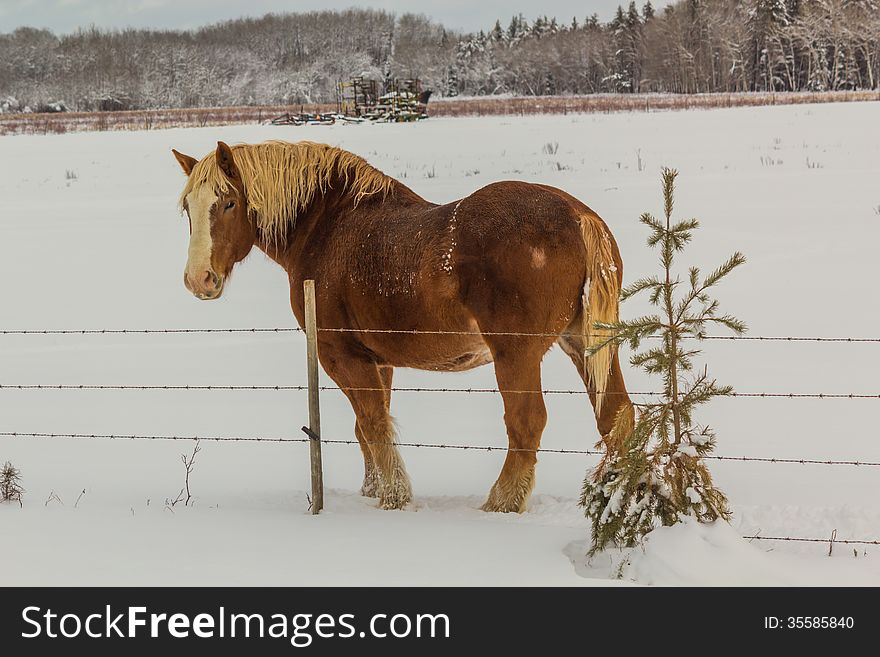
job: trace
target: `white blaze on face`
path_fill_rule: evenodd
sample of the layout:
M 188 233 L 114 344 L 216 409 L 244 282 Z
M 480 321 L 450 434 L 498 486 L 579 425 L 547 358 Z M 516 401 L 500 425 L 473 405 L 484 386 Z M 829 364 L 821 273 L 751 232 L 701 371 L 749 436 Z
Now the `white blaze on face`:
M 211 262 L 212 244 L 210 218 L 210 212 L 218 197 L 210 187 L 205 185 L 187 195 L 186 199 L 191 225 L 191 230 L 186 271 L 194 277 L 198 276 L 203 272 L 212 270 Z

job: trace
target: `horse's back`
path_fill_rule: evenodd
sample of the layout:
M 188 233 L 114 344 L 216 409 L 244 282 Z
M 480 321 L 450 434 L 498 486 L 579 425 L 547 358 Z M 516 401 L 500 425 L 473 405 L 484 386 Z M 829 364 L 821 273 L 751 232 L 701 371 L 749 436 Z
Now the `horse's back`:
M 591 212 L 586 206 L 560 190 L 546 186 L 516 181 L 504 181 L 487 185 L 460 201 L 456 226 L 459 237 L 454 249 L 455 261 L 461 269 L 466 270 L 473 266 L 510 270 L 515 274 L 534 273 L 546 270 L 561 273 L 570 272 L 581 281 L 584 267 L 584 246 L 579 222 L 582 214 Z
M 460 210 L 474 215 L 475 228 L 482 228 L 486 232 L 522 235 L 568 233 L 577 228 L 577 222 L 580 214 L 592 212 L 587 206 L 562 190 L 545 185 L 518 181 L 501 181 L 487 185 L 461 200 Z

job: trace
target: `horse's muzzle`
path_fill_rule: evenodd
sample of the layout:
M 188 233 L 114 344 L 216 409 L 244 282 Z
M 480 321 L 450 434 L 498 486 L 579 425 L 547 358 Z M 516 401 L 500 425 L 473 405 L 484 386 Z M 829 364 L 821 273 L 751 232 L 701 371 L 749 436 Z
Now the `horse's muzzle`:
M 225 279 L 211 270 L 206 270 L 194 275 L 189 272 L 184 272 L 184 283 L 186 288 L 194 294 L 199 300 L 213 300 L 218 298 L 222 295 Z

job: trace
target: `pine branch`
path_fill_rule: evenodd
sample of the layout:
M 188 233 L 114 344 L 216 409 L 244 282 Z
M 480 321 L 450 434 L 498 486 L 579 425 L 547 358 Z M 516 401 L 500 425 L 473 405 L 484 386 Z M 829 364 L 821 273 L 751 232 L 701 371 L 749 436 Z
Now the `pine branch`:
M 707 318 L 706 321 L 725 326 L 737 334 L 744 334 L 747 330 L 747 325 L 740 320 L 730 315 L 723 315 L 725 316 Z
M 730 273 L 737 267 L 745 263 L 745 256 L 739 252 L 735 252 L 725 263 L 720 266 L 708 276 L 706 278 L 701 286 L 701 290 L 707 289 L 717 284 L 722 279 Z
M 666 370 L 668 366 L 668 354 L 664 349 L 657 347 L 646 352 L 634 354 L 630 359 L 630 363 L 635 367 L 640 367 L 650 374 L 659 374 Z
M 631 297 L 645 290 L 657 290 L 661 285 L 660 281 L 655 277 L 649 277 L 640 279 L 622 289 L 620 295 L 620 301 L 625 301 Z
M 700 225 L 696 219 L 680 222 L 669 229 L 668 236 L 674 250 L 679 251 L 683 250 L 685 245 L 691 240 L 692 236 L 691 231 Z
M 674 206 L 674 184 L 679 172 L 672 168 L 663 167 L 661 174 L 663 186 L 664 206 L 664 213 L 667 218 L 671 217 Z
M 638 318 L 634 320 L 609 323 L 599 322 L 593 323 L 596 329 L 610 332 L 610 337 L 587 350 L 587 355 L 593 355 L 607 346 L 628 343 L 633 350 L 638 349 L 642 339 L 656 333 L 663 325 L 659 316 L 652 315 Z
M 648 246 L 653 247 L 657 245 L 663 237 L 665 233 L 665 228 L 663 224 L 649 213 L 644 213 L 640 218 L 640 222 L 646 225 L 652 229 L 652 233 L 648 237 L 647 242 Z

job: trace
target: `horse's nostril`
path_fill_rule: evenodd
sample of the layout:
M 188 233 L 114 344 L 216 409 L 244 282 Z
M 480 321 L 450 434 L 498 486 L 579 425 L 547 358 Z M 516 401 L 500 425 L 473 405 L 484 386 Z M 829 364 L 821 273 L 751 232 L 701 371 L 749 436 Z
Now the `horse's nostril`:
M 219 293 L 223 281 L 222 277 L 210 269 L 192 271 L 187 269 L 184 274 L 184 283 L 187 288 L 198 296 L 206 295 L 214 292 Z

